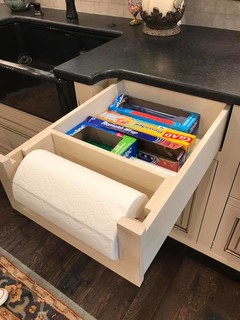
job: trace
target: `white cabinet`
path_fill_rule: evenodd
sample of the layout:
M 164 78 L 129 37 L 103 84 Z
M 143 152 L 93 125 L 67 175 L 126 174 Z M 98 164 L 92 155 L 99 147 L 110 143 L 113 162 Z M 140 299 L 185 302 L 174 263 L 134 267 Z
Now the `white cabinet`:
M 232 187 L 230 190 L 229 196 L 227 200 L 226 206 L 221 217 L 219 225 L 217 229 L 216 233 L 211 250 L 215 254 L 220 257 L 221 261 L 236 269 L 240 271 L 240 174 L 239 163 L 233 182 Z M 238 159 L 240 162 L 240 157 Z
M 240 213 L 240 174 L 239 170 L 240 156 L 239 140 L 240 128 L 240 106 L 234 106 L 230 119 L 224 142 L 221 151 L 218 155 L 218 164 L 208 201 L 204 217 L 197 242 L 196 249 L 233 268 L 240 271 L 240 261 L 239 257 L 240 249 L 240 229 L 239 225 Z
M 205 199 L 202 203 L 202 211 L 204 211 L 207 195 L 216 166 L 214 159 L 221 146 L 226 128 L 230 107 L 223 103 L 128 81 L 122 81 L 110 86 L 71 112 L 7 155 L 0 157 L 0 177 L 13 207 L 63 239 L 135 284 L 140 285 L 143 280 L 146 271 L 186 205 L 202 179 L 206 180 L 195 195 L 194 202 L 201 204 L 201 193 Z M 84 243 L 77 240 L 63 229 L 57 227 L 46 219 L 42 218 L 39 214 L 20 204 L 13 198 L 11 185 L 13 177 L 24 156 L 38 148 L 47 150 L 73 162 L 77 163 L 145 193 L 149 199 L 142 214 L 136 219 L 123 218 L 118 221 L 117 228 L 117 236 L 120 255 L 120 259 L 116 261 L 107 258 Z M 169 173 L 159 167 L 147 165 L 141 162 L 129 160 L 75 138 L 66 135 L 65 132 L 69 130 L 85 119 L 89 115 L 96 116 L 107 109 L 120 92 L 138 98 L 197 112 L 201 113 L 201 118 L 197 143 L 187 160 L 177 174 Z M 198 218 L 201 222 L 202 213 Z
M 211 166 L 206 173 L 192 197 L 176 223 L 170 234 L 171 237 L 233 268 L 240 271 L 240 150 L 239 145 L 240 123 L 240 106 L 235 106 L 232 111 L 225 137 L 220 151 Z

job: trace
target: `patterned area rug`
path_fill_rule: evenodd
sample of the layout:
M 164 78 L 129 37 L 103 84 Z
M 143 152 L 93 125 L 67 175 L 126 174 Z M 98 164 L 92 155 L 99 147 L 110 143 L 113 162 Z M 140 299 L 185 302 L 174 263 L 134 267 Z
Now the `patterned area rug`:
M 81 320 L 93 320 L 95 319 L 76 304 L 47 282 L 17 260 L 0 247 L 0 287 L 7 289 L 9 293 L 9 297 L 5 304 L 0 307 L 0 319 L 3 320 Z

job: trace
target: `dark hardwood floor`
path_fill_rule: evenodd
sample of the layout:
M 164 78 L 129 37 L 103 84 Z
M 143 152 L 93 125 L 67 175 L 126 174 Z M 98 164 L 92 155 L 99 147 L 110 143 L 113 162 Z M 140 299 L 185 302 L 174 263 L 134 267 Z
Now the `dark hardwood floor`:
M 169 238 L 160 250 L 147 272 L 143 285 L 139 288 L 120 277 L 26 218 L 13 210 L 10 205 L 3 189 L 0 184 L 0 245 L 18 259 L 61 291 L 99 320 L 231 320 L 240 320 L 240 278 L 239 273 L 209 258 L 204 256 Z

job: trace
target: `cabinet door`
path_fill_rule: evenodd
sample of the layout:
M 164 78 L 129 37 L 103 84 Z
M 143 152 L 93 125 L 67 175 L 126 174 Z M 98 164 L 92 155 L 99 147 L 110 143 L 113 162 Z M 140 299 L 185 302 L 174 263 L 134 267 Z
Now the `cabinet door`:
M 240 201 L 233 198 L 229 198 L 228 204 L 226 206 L 212 247 L 212 252 L 220 256 L 223 262 L 227 261 L 227 265 L 231 266 L 240 271 Z
M 233 186 L 231 191 L 230 196 L 239 200 L 240 200 L 240 174 L 239 165 L 238 168 L 236 176 L 234 180 Z
M 207 207 L 201 230 L 198 241 L 198 244 L 201 246 L 202 250 L 210 251 L 218 226 L 228 200 L 234 180 L 239 181 L 240 180 L 235 179 L 240 159 L 239 137 L 240 127 L 240 106 L 235 106 L 232 112 L 224 142 L 221 151 L 218 155 L 219 164 L 217 169 Z M 238 188 L 237 185 L 233 189 L 235 194 Z
M 205 174 L 200 183 L 198 187 L 189 201 L 176 223 L 170 234 L 171 237 L 187 245 L 194 246 L 197 242 L 198 237 L 204 216 L 209 195 L 213 181 L 217 166 L 217 160 L 213 160 L 211 165 Z

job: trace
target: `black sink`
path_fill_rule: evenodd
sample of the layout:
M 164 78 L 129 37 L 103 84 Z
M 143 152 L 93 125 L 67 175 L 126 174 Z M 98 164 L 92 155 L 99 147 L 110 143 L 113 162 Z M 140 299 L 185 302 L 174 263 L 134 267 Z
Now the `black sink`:
M 24 65 L 28 65 L 35 68 L 47 71 L 51 71 L 55 66 L 84 53 L 109 41 L 116 37 L 116 34 L 97 30 L 74 28 L 70 26 L 60 26 L 54 27 L 47 24 L 43 25 L 39 25 L 23 22 L 13 22 L 5 25 L 0 25 L 0 39 L 2 44 L 0 50 L 0 59 Z
M 0 25 L 0 40 L 2 45 L 0 47 L 0 102 L 4 104 L 36 116 L 51 121 L 55 121 L 70 111 L 77 106 L 77 104 L 73 82 L 66 79 L 60 79 L 54 77 L 53 70 L 54 67 L 95 48 L 119 36 L 118 34 L 103 30 L 88 29 L 77 26 L 69 25 L 50 25 L 47 23 L 35 24 L 23 21 L 19 22 L 15 21 Z

